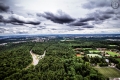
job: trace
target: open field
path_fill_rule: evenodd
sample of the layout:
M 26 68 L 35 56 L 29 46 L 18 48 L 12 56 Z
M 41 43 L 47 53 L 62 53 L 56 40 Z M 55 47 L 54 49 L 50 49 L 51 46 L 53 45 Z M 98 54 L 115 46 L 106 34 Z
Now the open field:
M 116 58 L 117 62 L 118 60 L 120 64 L 120 58 Z
M 101 58 L 103 56 L 101 56 L 97 54 L 86 54 L 89 55 L 91 57 L 92 56 L 93 57 L 97 56 Z
M 106 51 L 108 54 L 114 57 L 116 54 L 117 56 L 120 55 L 115 52 L 110 51 Z
M 98 68 L 94 68 L 97 70 L 107 78 L 110 77 L 115 78 L 116 77 L 120 77 L 120 71 L 116 70 L 118 69 L 107 67 L 102 67 Z
M 108 45 L 111 46 L 118 46 L 116 45 Z
M 101 52 L 98 50 L 89 50 L 90 53 L 97 52 Z

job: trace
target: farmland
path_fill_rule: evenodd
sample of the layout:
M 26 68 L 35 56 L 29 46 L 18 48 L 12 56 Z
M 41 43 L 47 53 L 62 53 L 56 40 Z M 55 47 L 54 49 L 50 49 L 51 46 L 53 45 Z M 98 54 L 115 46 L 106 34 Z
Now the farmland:
M 120 54 L 118 54 L 115 52 L 110 51 L 106 51 L 108 54 L 114 57 L 115 55 L 119 56 Z
M 94 68 L 97 70 L 107 78 L 110 77 L 114 78 L 119 77 L 120 77 L 120 71 L 116 70 L 118 69 L 107 67 L 104 67 L 100 68 Z

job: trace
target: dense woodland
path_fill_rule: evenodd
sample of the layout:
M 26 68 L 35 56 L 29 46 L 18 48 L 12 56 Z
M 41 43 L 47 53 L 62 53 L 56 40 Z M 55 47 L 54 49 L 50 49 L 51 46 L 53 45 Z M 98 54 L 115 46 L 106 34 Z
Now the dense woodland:
M 0 49 L 1 47 L 0 56 L 0 62 L 1 60 L 0 65 L 0 78 L 1 80 L 11 75 L 12 74 L 13 74 L 20 71 L 32 62 L 32 58 L 30 54 L 29 53 L 29 52 L 33 45 L 33 43 L 22 43 L 18 44 L 11 44 L 7 46 L 3 47 L 1 45 Z
M 60 40 L 56 41 L 52 40 L 54 41 L 42 42 L 29 42 L 14 44 L 9 44 L 6 46 L 0 46 L 0 62 L 1 60 L 0 67 L 0 80 L 105 80 L 105 79 L 104 75 L 101 74 L 91 66 L 91 63 L 101 63 L 102 66 L 102 63 L 106 63 L 104 59 L 105 58 L 100 58 L 94 57 L 96 58 L 90 58 L 87 56 L 82 58 L 76 57 L 76 53 L 74 50 L 74 48 L 79 48 L 77 47 L 84 48 L 92 48 L 103 47 L 110 49 L 114 48 L 115 49 L 119 49 L 119 44 L 120 42 L 100 41 L 95 40 L 97 41 L 90 40 L 92 41 L 86 40 L 68 41 L 61 42 Z M 42 55 L 45 50 L 46 50 L 46 54 L 44 58 L 39 61 L 38 65 L 34 66 L 32 66 L 27 69 L 25 68 L 32 62 L 32 58 L 29 52 L 32 49 L 34 53 L 41 55 Z M 117 67 L 120 69 L 120 64 L 118 61 Z M 110 58 L 111 62 L 115 61 L 114 58 Z M 112 45 L 118 45 L 116 46 L 109 46 L 112 42 Z M 91 61 L 88 60 L 91 59 Z M 86 52 L 87 54 L 87 51 Z

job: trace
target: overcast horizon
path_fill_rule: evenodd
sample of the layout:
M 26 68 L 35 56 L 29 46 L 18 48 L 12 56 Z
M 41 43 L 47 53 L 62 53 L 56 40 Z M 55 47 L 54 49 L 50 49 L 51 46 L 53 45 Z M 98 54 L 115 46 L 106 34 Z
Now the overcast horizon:
M 115 0 L 98 0 L 100 1 L 94 0 L 0 0 L 0 35 L 5 35 L 24 34 L 32 35 L 39 34 L 120 34 L 120 7 L 116 8 L 118 9 L 113 9 L 111 5 L 111 2 Z M 120 4 L 120 1 L 118 1 L 119 2 Z

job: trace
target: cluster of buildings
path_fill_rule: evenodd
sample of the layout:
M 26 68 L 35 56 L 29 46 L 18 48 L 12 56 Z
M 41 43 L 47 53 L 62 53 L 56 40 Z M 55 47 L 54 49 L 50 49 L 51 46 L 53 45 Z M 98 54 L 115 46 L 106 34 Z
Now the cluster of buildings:
M 0 46 L 6 45 L 8 43 L 1 43 Z
M 31 41 L 34 42 L 45 42 L 49 41 L 49 38 L 40 38 L 38 37 L 33 40 Z

